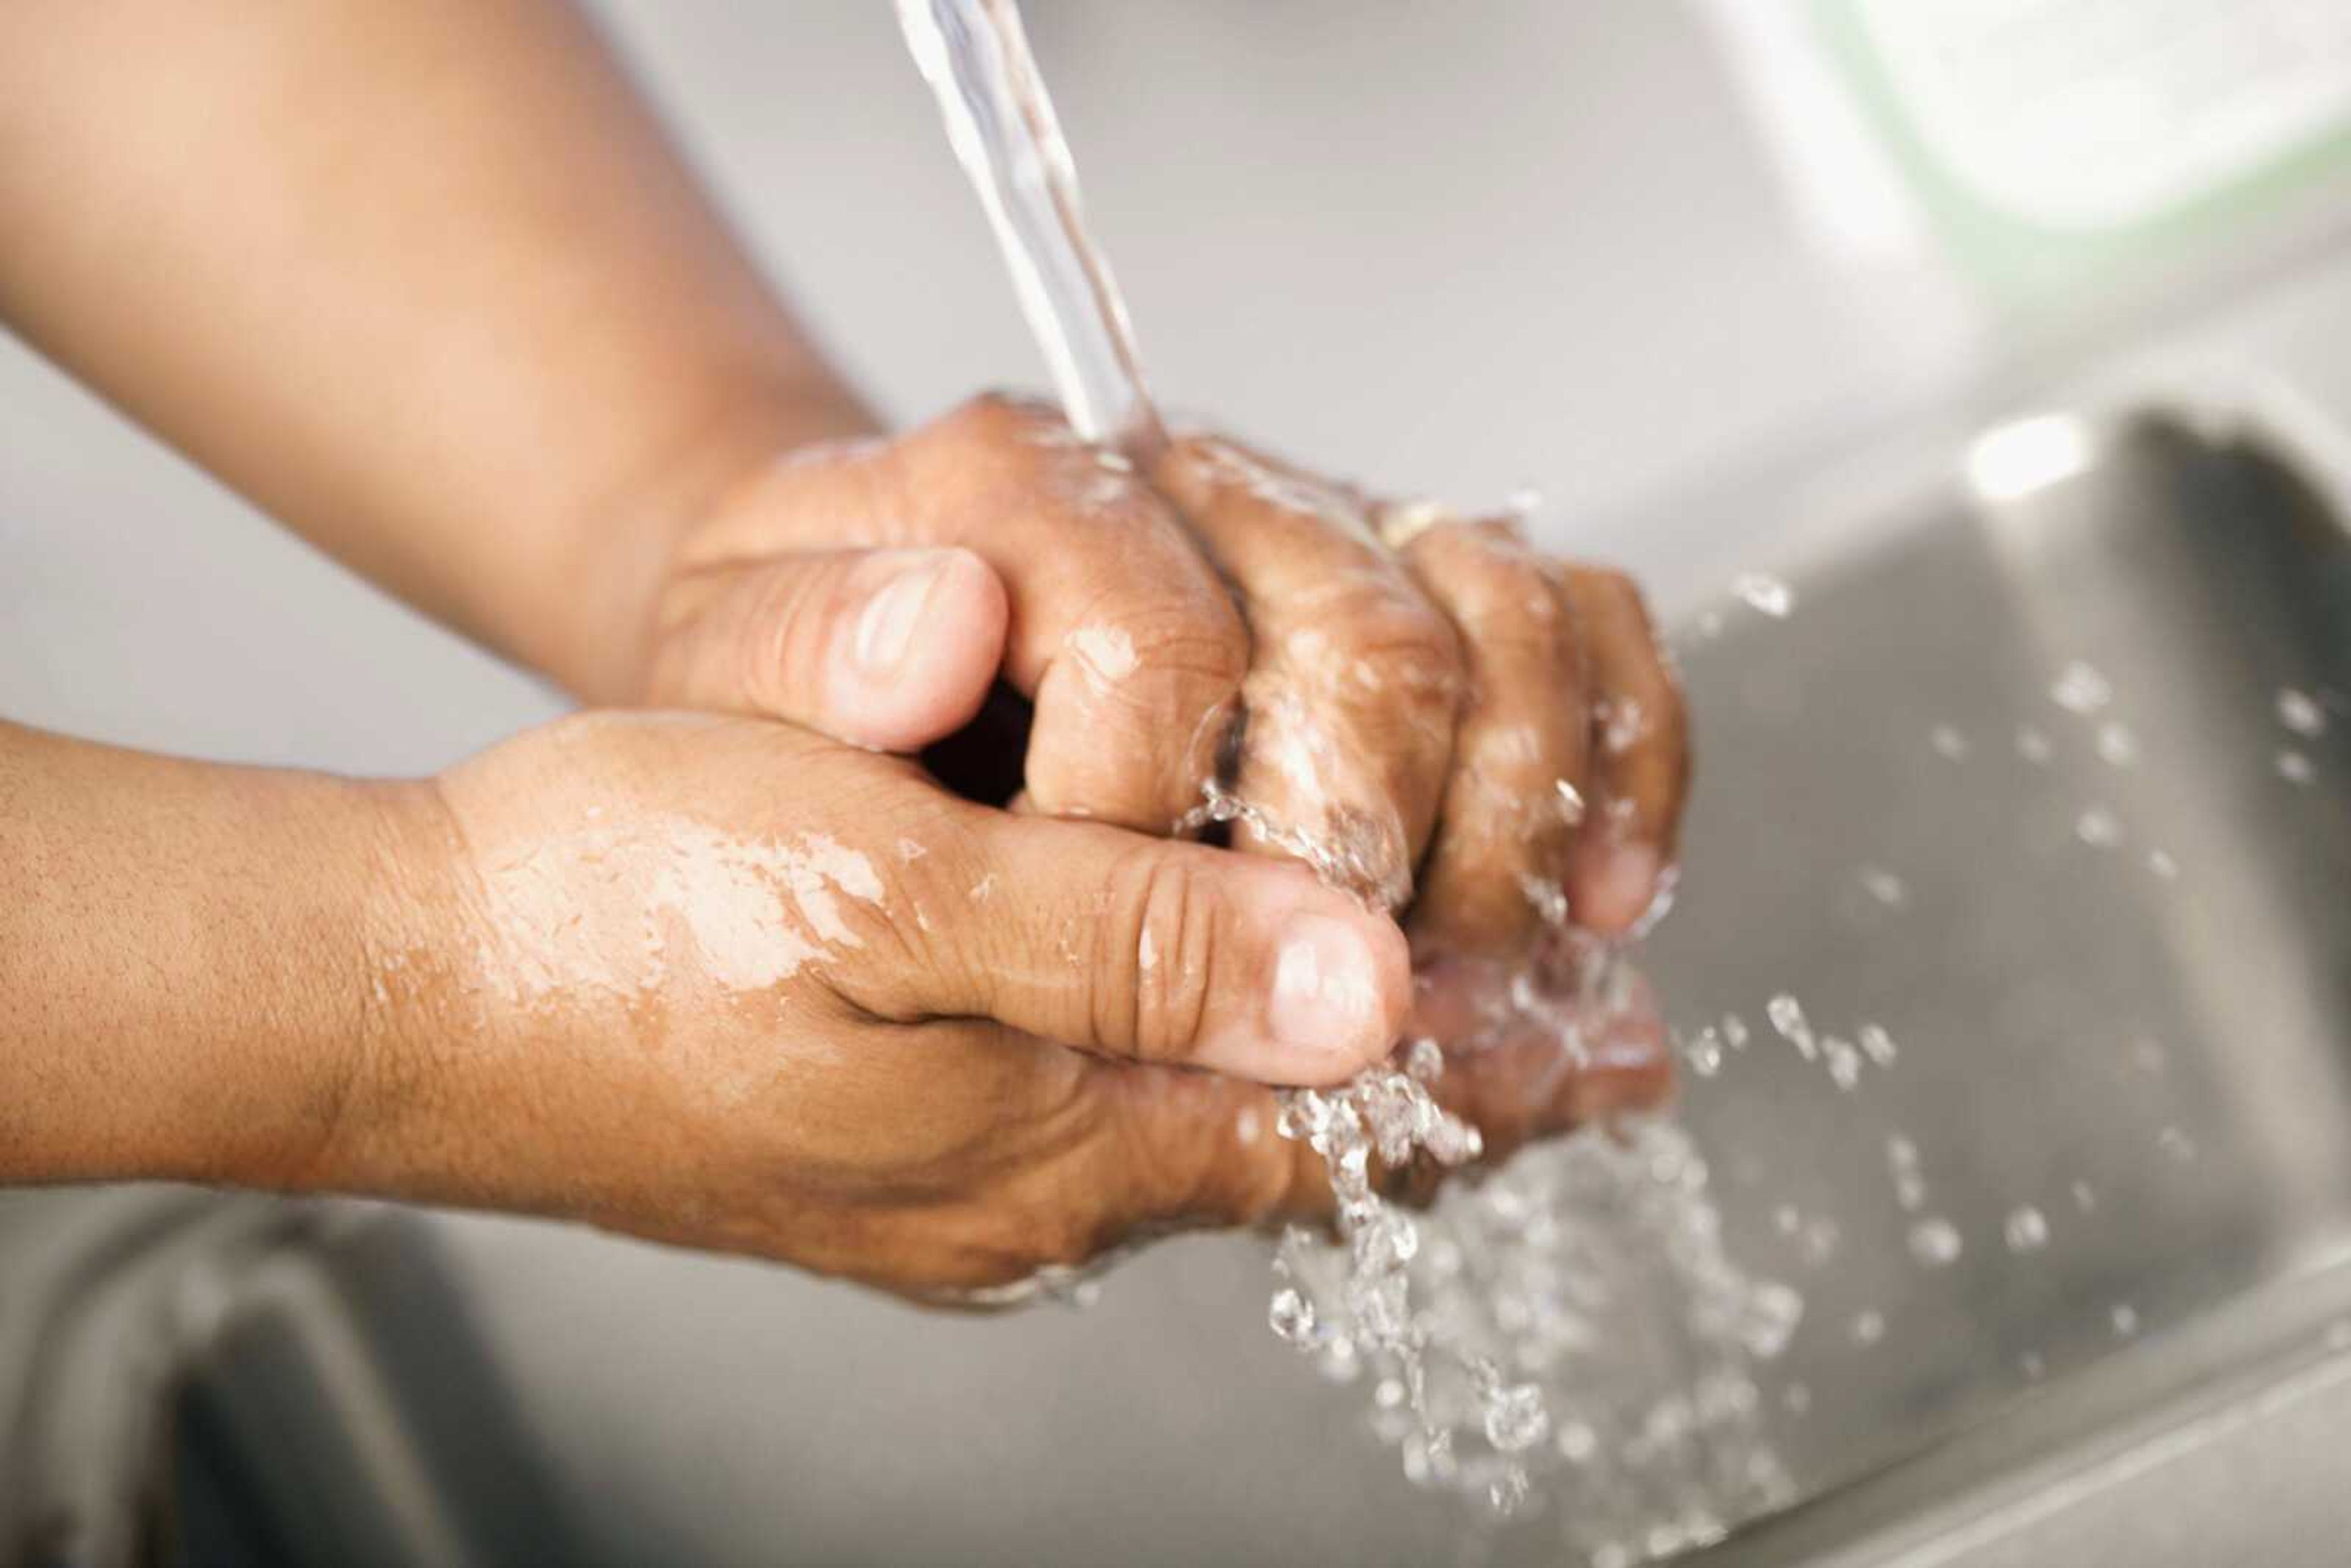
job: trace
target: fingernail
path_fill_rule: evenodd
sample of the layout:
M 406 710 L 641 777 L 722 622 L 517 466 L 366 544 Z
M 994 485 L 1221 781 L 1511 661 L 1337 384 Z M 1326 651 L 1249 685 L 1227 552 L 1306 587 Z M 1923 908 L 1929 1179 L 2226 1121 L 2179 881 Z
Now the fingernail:
M 1381 1014 L 1374 956 L 1361 934 L 1348 923 L 1322 915 L 1301 915 L 1288 922 L 1278 955 L 1268 1019 L 1275 1040 L 1289 1047 L 1350 1055 L 1362 1054 Z
M 852 653 L 862 674 L 883 679 L 894 674 L 906 658 L 930 594 L 943 570 L 943 562 L 934 558 L 901 571 L 872 595 L 858 617 Z

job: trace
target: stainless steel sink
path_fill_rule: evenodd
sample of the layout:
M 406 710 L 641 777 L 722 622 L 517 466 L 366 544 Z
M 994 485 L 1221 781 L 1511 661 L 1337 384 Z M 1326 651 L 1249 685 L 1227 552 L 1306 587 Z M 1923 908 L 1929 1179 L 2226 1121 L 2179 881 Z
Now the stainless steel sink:
M 1724 600 L 1688 622 L 1681 644 L 1704 752 L 1681 910 L 1654 942 L 1653 972 L 1685 1034 L 1735 1012 L 1751 1038 L 1684 1095 L 1741 1259 L 1804 1290 L 1805 1320 L 1763 1389 L 1776 1442 L 1805 1500 L 1709 1551 L 1709 1564 L 2340 1562 L 2340 1435 L 2351 1429 L 2351 713 L 2309 737 L 2280 722 L 2278 693 L 2351 694 L 2351 538 L 2300 467 L 2252 439 L 2172 416 L 2048 423 L 2064 462 L 2001 467 L 2002 445 L 1871 504 L 1850 528 L 1803 517 L 1755 519 L 1752 566 L 1783 572 L 1797 601 L 1784 621 Z M 1119 1272 L 1096 1312 L 978 1322 L 919 1314 L 788 1273 L 539 1228 L 132 1193 L 16 1199 L 0 1213 L 0 1268 L 18 1235 L 49 1237 L 50 1266 L 0 1274 L 0 1346 L 39 1375 L 0 1384 L 0 1528 L 50 1542 L 39 1562 L 123 1562 L 132 1547 L 92 1519 L 136 1517 L 157 1556 L 251 1562 L 1421 1562 L 1452 1557 L 1465 1529 L 1452 1504 L 1408 1491 L 1357 1424 L 1362 1391 L 1328 1389 L 1264 1332 L 1264 1249 L 1237 1238 L 1171 1243 Z M 1845 1090 L 1766 1025 L 1767 1000 L 1788 993 L 1823 1036 L 1882 1025 L 1899 1051 Z M 1557 1560 L 1540 1518 L 1490 1541 L 1493 1562 Z M 2086 716 L 2049 695 L 2077 660 L 2111 690 Z M 1955 1228 L 1958 1257 L 1922 1262 L 1907 1238 L 1928 1216 Z M 155 1359 L 150 1380 L 92 1375 L 130 1346 Z M 1915 1206 L 1888 1166 L 1895 1138 L 1916 1146 Z M 50 1461 L 63 1431 L 83 1435 L 70 1475 Z
M 1763 1038 L 1687 1098 L 1749 1260 L 1802 1283 L 1809 1313 L 1779 1375 L 1783 1451 L 1814 1504 L 1720 1549 L 1725 1563 L 1788 1563 L 1839 1547 L 1875 1563 L 1911 1540 L 1925 1562 L 2212 1562 L 2179 1532 L 2190 1523 L 2283 1562 L 2292 1530 L 2344 1515 L 2326 1464 L 2303 1464 L 2303 1510 L 2191 1500 L 2186 1473 L 2236 1475 L 2275 1431 L 2205 1419 L 2213 1400 L 2341 1401 L 2335 1375 L 2297 1383 L 2334 1333 L 2351 1337 L 2351 741 L 2339 712 L 2314 740 L 2282 720 L 2279 694 L 2351 691 L 2351 538 L 2304 478 L 2259 443 L 2158 418 L 2044 419 L 1993 434 L 1974 447 L 1976 483 L 1997 493 L 2038 444 L 2079 471 L 1991 501 L 1955 482 L 1867 547 L 1810 575 L 1786 622 L 1745 618 L 1687 660 L 1709 781 L 1693 819 L 1687 906 L 1656 945 L 1662 987 L 1684 1017 L 1740 1010 Z M 1767 997 L 1797 994 L 1818 1030 L 1887 1027 L 1901 1055 L 1844 1094 L 1759 1024 Z M 1922 1265 L 1905 1240 L 1923 1215 L 1951 1220 L 1964 1247 L 1948 1267 Z M 1892 1138 L 1914 1145 L 1924 1195 L 1906 1209 L 1887 1155 Z M 1814 1268 L 1803 1254 L 1816 1216 L 1837 1226 L 1836 1256 Z

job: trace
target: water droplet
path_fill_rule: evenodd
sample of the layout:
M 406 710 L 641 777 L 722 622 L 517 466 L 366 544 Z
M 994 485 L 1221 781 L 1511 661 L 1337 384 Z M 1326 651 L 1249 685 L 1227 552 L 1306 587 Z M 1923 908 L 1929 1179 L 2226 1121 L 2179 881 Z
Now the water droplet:
M 2096 1206 L 2096 1197 L 2094 1189 L 2088 1182 L 2075 1179 L 2071 1185 L 2070 1191 L 2072 1198 L 2079 1211 L 2085 1214 L 2095 1211 Z
M 1881 1068 L 1890 1067 L 1896 1058 L 1897 1049 L 1895 1041 L 1886 1028 L 1875 1023 L 1865 1023 L 1859 1028 L 1856 1038 L 1861 1050 L 1871 1061 Z
M 2293 733 L 2306 738 L 2315 738 L 2324 733 L 2327 726 L 2327 717 L 2320 702 L 2309 694 L 2293 687 L 2280 689 L 2276 697 L 2276 710 L 2279 722 Z
M 1872 898 L 1889 908 L 1901 908 L 1908 903 L 1907 890 L 1902 879 L 1895 873 L 1877 866 L 1864 866 L 1859 873 L 1860 883 Z
M 1850 1336 L 1856 1344 L 1866 1346 L 1875 1345 L 1882 1341 L 1886 1333 L 1886 1324 L 1883 1313 L 1875 1310 L 1864 1310 L 1853 1318 L 1850 1327 Z
M 2140 1321 L 2137 1309 L 2129 1303 L 2116 1303 L 2110 1311 L 2110 1321 L 2115 1333 L 2119 1337 L 2133 1337 L 2139 1332 Z
M 1739 1335 L 1748 1351 L 1759 1360 L 1773 1360 L 1784 1350 L 1802 1315 L 1803 1301 L 1802 1294 L 1782 1283 L 1766 1282 L 1754 1289 L 1747 1302 L 1748 1310 Z
M 2023 1375 L 2030 1381 L 2038 1381 L 2045 1375 L 2045 1363 L 2039 1352 L 2026 1351 L 2019 1357 L 2019 1364 Z
M 1727 1045 L 1733 1050 L 1744 1050 L 1750 1038 L 1748 1027 L 1740 1018 L 1734 1014 L 1726 1014 L 1721 1022 L 1721 1035 Z
M 1957 1229 L 1948 1220 L 1938 1218 L 1928 1218 L 1914 1225 L 1908 1234 L 1908 1245 L 1913 1257 L 1924 1266 L 1938 1268 L 1947 1266 L 1958 1259 L 1962 1249 L 1962 1239 Z
M 2158 1144 L 2168 1156 L 2180 1163 L 2192 1162 L 2196 1156 L 2197 1149 L 2191 1137 L 2182 1129 L 2175 1125 L 2167 1125 L 2158 1132 Z
M 2098 848 L 2109 848 L 2118 843 L 2123 836 L 2122 825 L 2112 810 L 2102 805 L 2091 807 L 2081 813 L 2075 823 L 2075 835 L 2085 844 Z
M 1795 1046 L 1801 1055 L 1808 1061 L 1814 1060 L 1817 1053 L 1816 1042 L 1805 1019 L 1802 1007 L 1792 996 L 1782 993 L 1772 997 L 1767 1004 L 1767 1015 L 1775 1030 Z
M 1861 1075 L 1863 1058 L 1855 1046 L 1840 1038 L 1831 1036 L 1823 1041 L 1821 1048 L 1830 1077 L 1838 1090 L 1850 1092 L 1856 1088 Z
M 1533 1384 L 1497 1388 L 1486 1399 L 1483 1420 L 1488 1441 L 1499 1451 L 1511 1454 L 1539 1444 L 1549 1430 L 1549 1418 L 1539 1390 Z
M 2102 760 L 2117 768 L 2127 768 L 2136 765 L 2139 755 L 2139 747 L 2135 735 L 2126 726 L 2116 721 L 2109 721 L 2101 725 L 2097 732 L 2096 750 Z
M 1591 1458 L 1597 1449 L 1598 1442 L 1597 1435 L 1590 1426 L 1581 1422 L 1571 1422 L 1562 1427 L 1558 1435 L 1556 1446 L 1561 1455 L 1572 1464 L 1580 1464 Z
M 2179 868 L 2175 860 L 2168 852 L 2159 849 L 2149 852 L 2146 860 L 2150 871 L 2160 879 L 2166 881 L 2176 881 L 2179 874 Z
M 1527 1473 L 1522 1468 L 1511 1467 L 1489 1483 L 1487 1495 L 1489 1507 L 1497 1517 L 1508 1517 L 1517 1512 L 1524 1504 L 1529 1495 L 1531 1483 Z
M 2004 1228 L 2006 1242 L 2011 1251 L 2018 1253 L 2039 1251 L 2048 1244 L 2050 1229 L 2046 1218 L 2041 1210 L 2032 1206 L 2022 1206 L 2012 1210 L 2006 1218 Z
M 1444 1072 L 1445 1060 L 1442 1049 L 1433 1038 L 1423 1038 L 1413 1042 L 1406 1052 L 1406 1071 L 1413 1079 L 1424 1084 L 1432 1083 L 1439 1080 Z
M 1306 1345 L 1311 1341 L 1316 1324 L 1316 1314 L 1312 1304 L 1295 1288 L 1284 1287 L 1273 1295 L 1269 1314 L 1270 1325 L 1277 1336 L 1294 1345 Z
M 2100 671 L 2085 661 L 2075 660 L 2066 665 L 2050 689 L 2051 697 L 2057 705 L 2076 715 L 2088 716 L 2105 708 L 2113 697 L 2111 685 Z
M 1562 885 L 1554 879 L 1521 873 L 1518 879 L 1523 894 L 1544 925 L 1554 929 L 1563 927 L 1568 924 L 1571 913 L 1568 900 Z
M 1702 1077 L 1715 1077 L 1722 1063 L 1722 1049 L 1719 1036 L 1713 1029 L 1708 1027 L 1684 1045 L 1684 1055 L 1693 1071 Z
M 2292 749 L 2283 749 L 2276 754 L 2275 768 L 2280 777 L 2298 787 L 2306 787 L 2314 781 L 2315 774 L 2314 765 L 2306 754 Z
M 1758 612 L 1775 619 L 1783 619 L 1791 613 L 1794 604 L 1794 595 L 1791 586 L 1780 579 L 1763 573 L 1743 573 L 1733 580 L 1732 589 L 1734 595 Z
M 1956 727 L 1947 724 L 1937 725 L 1930 733 L 1930 745 L 1938 755 L 1949 760 L 1957 761 L 1965 759 L 1970 750 L 1969 743 L 1963 734 Z
M 2053 758 L 2053 747 L 2047 735 L 2033 726 L 2019 726 L 2015 737 L 2016 750 L 2024 760 L 2037 766 L 2046 766 Z

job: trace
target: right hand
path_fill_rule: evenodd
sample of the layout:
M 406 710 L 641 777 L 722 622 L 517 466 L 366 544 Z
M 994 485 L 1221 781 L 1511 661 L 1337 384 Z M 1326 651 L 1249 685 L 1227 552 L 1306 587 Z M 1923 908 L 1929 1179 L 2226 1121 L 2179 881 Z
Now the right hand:
M 758 1254 L 915 1295 L 1006 1286 L 1049 1264 L 1077 1264 L 1139 1231 L 1259 1219 L 1302 1202 L 1299 1150 L 1276 1137 L 1267 1083 L 1335 1083 L 1384 1056 L 1404 1025 L 1411 988 L 1401 932 L 1297 866 L 1088 824 L 1018 816 L 949 798 L 914 767 L 770 722 L 687 715 L 589 715 L 497 746 L 440 780 L 442 873 L 416 888 L 413 918 L 383 946 L 384 1023 L 343 1132 L 321 1158 L 320 1185 L 555 1214 L 674 1242 Z
M 1317 1156 L 1276 1134 L 1270 1083 L 1332 1084 L 1384 1056 L 1405 1025 L 1411 982 L 1401 933 L 1297 865 L 1088 824 L 1019 816 L 950 799 L 913 766 L 769 722 L 683 715 L 587 715 L 523 736 L 457 768 L 408 806 L 398 866 L 422 868 L 378 944 L 382 988 L 367 1066 L 309 1185 L 564 1216 L 680 1244 L 753 1253 L 925 1298 L 1005 1286 L 1157 1230 L 1311 1215 L 1329 1202 Z M 1592 1109 L 1592 1094 L 1549 1086 L 1547 1116 L 1561 1122 Z

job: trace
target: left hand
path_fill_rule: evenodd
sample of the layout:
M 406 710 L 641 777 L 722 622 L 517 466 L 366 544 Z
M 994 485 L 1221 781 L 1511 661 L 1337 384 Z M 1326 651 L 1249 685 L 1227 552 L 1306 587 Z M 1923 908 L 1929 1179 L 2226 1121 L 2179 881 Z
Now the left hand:
M 1270 836 L 1237 824 L 1238 845 L 1279 850 L 1283 828 L 1343 845 L 1364 890 L 1411 904 L 1410 926 L 1425 949 L 1495 953 L 1525 947 L 1541 924 L 1527 888 L 1561 884 L 1576 924 L 1607 934 L 1631 930 L 1667 884 L 1687 768 L 1682 702 L 1632 584 L 1617 573 L 1545 560 L 1508 523 L 1374 501 L 1217 438 L 1181 439 L 1142 472 L 1122 456 L 1081 442 L 1042 404 L 989 395 L 893 441 L 800 451 L 767 468 L 676 538 L 649 586 L 628 701 L 769 715 L 882 750 L 917 751 L 969 724 L 999 675 L 1034 706 L 1019 777 L 1028 809 L 1164 834 L 1197 804 L 1242 716 L 1234 790 L 1277 826 Z

